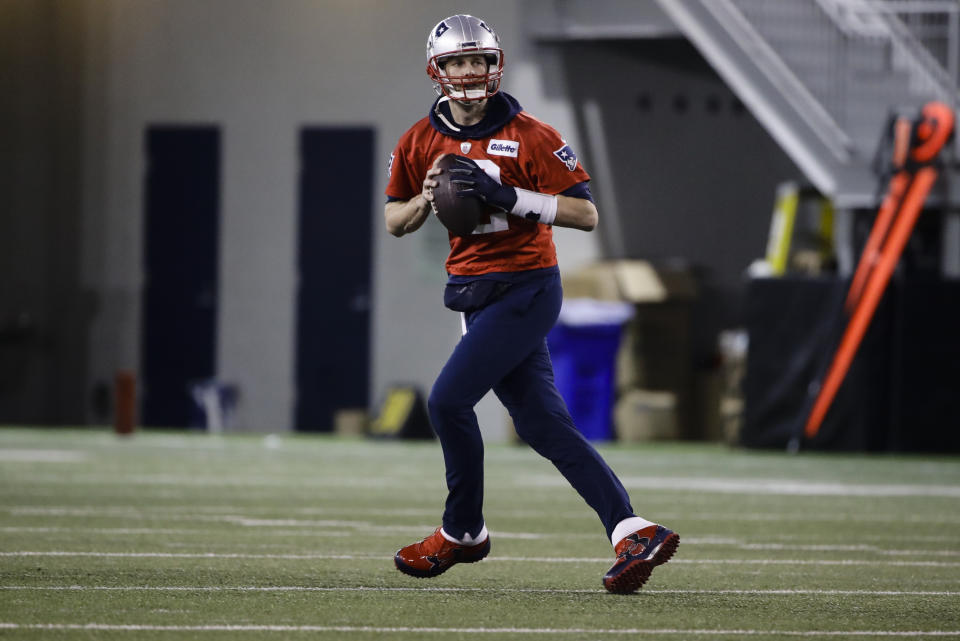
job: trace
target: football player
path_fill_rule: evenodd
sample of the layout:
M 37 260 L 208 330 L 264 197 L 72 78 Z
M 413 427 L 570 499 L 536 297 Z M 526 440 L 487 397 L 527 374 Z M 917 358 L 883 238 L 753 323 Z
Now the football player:
M 573 151 L 556 130 L 524 111 L 516 99 L 500 89 L 505 58 L 497 34 L 484 20 L 468 15 L 454 15 L 440 21 L 429 33 L 426 50 L 427 72 L 438 94 L 428 113 L 401 137 L 391 157 L 384 218 L 388 232 L 399 237 L 418 230 L 430 216 L 439 158 L 449 153 L 458 156 L 449 177 L 462 186 L 458 196 L 483 200 L 488 214 L 468 237 L 450 235 L 444 305 L 463 314 L 465 333 L 441 371 L 429 395 L 428 410 L 443 451 L 448 491 L 441 527 L 421 541 L 402 548 L 394 556 L 398 570 L 416 577 L 435 577 L 457 563 L 477 562 L 489 554 L 490 541 L 483 514 L 483 442 L 473 407 L 491 388 L 508 410 L 520 438 L 553 463 L 601 519 L 617 559 L 602 581 L 611 592 L 628 593 L 642 586 L 655 566 L 665 563 L 677 549 L 680 537 L 671 530 L 637 516 L 619 479 L 576 427 L 556 387 L 545 337 L 557 320 L 563 295 L 551 226 L 593 231 L 599 218 L 589 187 L 590 178 Z

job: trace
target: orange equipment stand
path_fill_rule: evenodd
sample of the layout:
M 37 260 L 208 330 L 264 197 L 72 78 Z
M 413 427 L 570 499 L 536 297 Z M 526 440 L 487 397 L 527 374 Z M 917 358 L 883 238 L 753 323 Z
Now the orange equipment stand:
M 804 427 L 804 435 L 809 439 L 816 436 L 830 406 L 846 375 L 918 218 L 928 194 L 938 176 L 934 161 L 953 133 L 955 118 L 951 109 L 943 103 L 931 102 L 923 107 L 920 117 L 912 123 L 904 119 L 897 119 L 894 134 L 894 166 L 897 171 L 893 178 L 861 257 L 849 290 L 846 306 L 850 319 Z

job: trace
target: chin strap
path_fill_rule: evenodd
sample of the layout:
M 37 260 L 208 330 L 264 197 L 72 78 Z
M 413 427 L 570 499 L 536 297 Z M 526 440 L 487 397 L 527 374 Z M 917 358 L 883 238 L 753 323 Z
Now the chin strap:
M 437 103 L 435 109 L 435 113 L 438 119 L 442 121 L 445 126 L 454 131 L 459 132 L 461 131 L 460 128 L 455 125 L 449 120 L 445 116 L 440 108 L 440 105 L 450 100 L 450 97 L 442 97 Z

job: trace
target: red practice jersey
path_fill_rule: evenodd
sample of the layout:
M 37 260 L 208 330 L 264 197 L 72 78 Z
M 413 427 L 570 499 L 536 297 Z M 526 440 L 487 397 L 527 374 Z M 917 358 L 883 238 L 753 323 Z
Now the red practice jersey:
M 590 179 L 573 152 L 555 129 L 527 113 L 520 110 L 504 125 L 484 138 L 462 139 L 438 131 L 427 116 L 419 121 L 401 137 L 390 159 L 389 180 L 385 195 L 394 200 L 409 200 L 421 192 L 423 179 L 435 159 L 443 154 L 451 153 L 471 158 L 490 175 L 501 183 L 532 191 L 555 195 Z M 451 275 L 470 276 L 498 272 L 515 272 L 556 266 L 557 260 L 551 226 L 527 220 L 492 208 L 469 238 L 449 235 L 451 250 L 446 262 L 446 269 Z

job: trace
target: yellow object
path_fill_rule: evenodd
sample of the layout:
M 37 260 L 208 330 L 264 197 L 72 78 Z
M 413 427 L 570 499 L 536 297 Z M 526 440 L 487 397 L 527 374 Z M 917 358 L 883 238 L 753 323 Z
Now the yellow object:
M 823 198 L 821 202 L 818 231 L 821 242 L 820 249 L 821 260 L 825 262 L 832 258 L 834 242 L 833 234 L 834 218 L 834 209 L 832 200 L 828 198 Z
M 372 423 L 370 431 L 375 435 L 396 435 L 403 429 L 404 425 L 414 406 L 416 399 L 416 392 L 411 388 L 395 388 L 388 390 L 387 395 L 382 407 L 380 416 Z
M 799 199 L 799 186 L 793 182 L 785 182 L 778 187 L 776 201 L 772 217 L 767 247 L 766 258 L 774 275 L 781 276 L 786 272 Z

